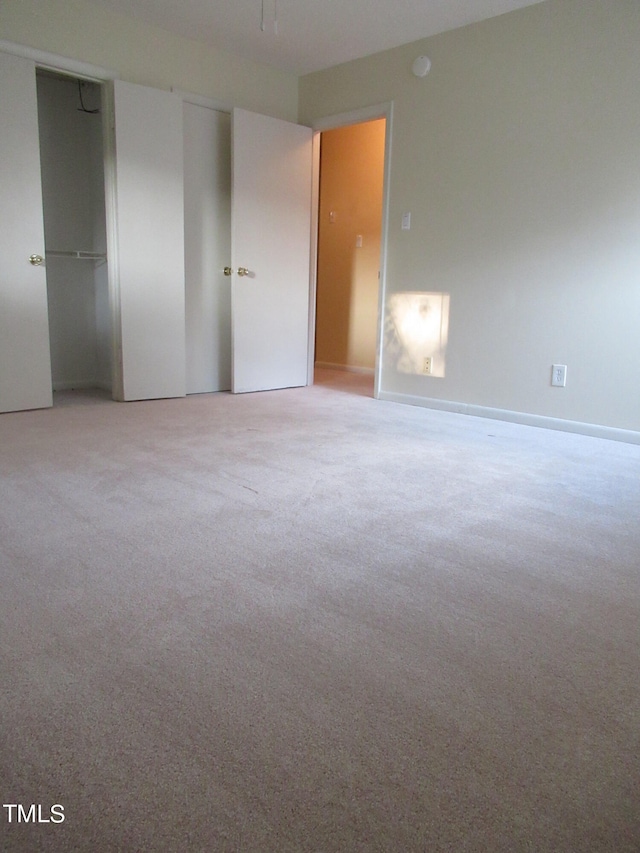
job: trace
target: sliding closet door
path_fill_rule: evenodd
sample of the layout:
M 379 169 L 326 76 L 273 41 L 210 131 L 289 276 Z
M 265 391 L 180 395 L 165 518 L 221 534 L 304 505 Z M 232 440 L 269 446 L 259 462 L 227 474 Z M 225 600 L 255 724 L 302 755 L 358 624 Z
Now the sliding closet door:
M 0 183 L 3 203 L 0 209 L 0 412 L 51 407 L 52 397 L 47 298 L 45 267 L 42 262 L 45 253 L 37 114 L 35 66 L 31 60 L 0 53 Z
M 134 400 L 185 396 L 185 298 L 183 188 L 183 134 L 182 99 L 175 94 L 115 80 L 114 86 L 116 174 L 115 178 L 118 300 L 120 317 L 123 399 Z

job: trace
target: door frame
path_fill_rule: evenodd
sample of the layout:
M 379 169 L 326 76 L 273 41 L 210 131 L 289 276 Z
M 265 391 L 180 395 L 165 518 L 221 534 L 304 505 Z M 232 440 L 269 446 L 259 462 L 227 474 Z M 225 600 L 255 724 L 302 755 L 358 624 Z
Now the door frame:
M 310 270 L 309 339 L 308 385 L 313 384 L 315 349 L 319 212 L 320 192 L 320 142 L 322 132 L 385 118 L 385 141 L 382 212 L 378 299 L 378 324 L 376 340 L 376 358 L 374 372 L 374 398 L 379 398 L 381 387 L 382 359 L 384 334 L 384 308 L 386 301 L 386 273 L 389 220 L 390 174 L 392 143 L 393 101 L 319 118 L 312 123 L 313 137 L 313 158 L 312 223 Z
M 122 349 L 120 331 L 120 299 L 118 269 L 116 228 L 117 224 L 114 125 L 113 91 L 109 83 L 120 78 L 113 70 L 9 41 L 0 40 L 0 51 L 28 59 L 34 63 L 35 69 L 44 69 L 77 79 L 89 81 L 101 85 L 102 105 L 103 157 L 104 170 L 108 289 L 111 331 L 112 396 L 114 400 L 123 400 Z
M 86 62 L 65 57 L 17 43 L 4 40 L 0 40 L 0 51 L 32 60 L 38 67 L 66 74 L 93 82 L 103 83 L 120 77 L 112 70 L 94 65 Z

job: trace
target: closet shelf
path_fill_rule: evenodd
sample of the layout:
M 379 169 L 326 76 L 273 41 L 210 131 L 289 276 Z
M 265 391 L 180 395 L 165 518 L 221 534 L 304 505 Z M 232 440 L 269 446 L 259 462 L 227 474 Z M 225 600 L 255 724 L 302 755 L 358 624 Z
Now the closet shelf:
M 62 257 L 97 261 L 102 260 L 106 260 L 106 253 L 101 253 L 81 251 L 70 251 L 46 250 L 46 257 Z

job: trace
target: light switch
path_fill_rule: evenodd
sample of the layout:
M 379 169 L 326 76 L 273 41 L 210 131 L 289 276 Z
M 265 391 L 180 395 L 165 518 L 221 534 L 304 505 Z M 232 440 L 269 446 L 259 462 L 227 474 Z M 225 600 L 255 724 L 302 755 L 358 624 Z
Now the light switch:
M 410 230 L 411 226 L 411 212 L 405 212 L 402 216 L 402 230 Z
M 329 216 L 329 220 L 330 224 L 334 224 L 336 221 L 336 212 L 334 211 L 330 211 Z
M 362 235 L 357 235 L 356 238 L 356 248 L 362 248 L 363 246 L 363 239 Z

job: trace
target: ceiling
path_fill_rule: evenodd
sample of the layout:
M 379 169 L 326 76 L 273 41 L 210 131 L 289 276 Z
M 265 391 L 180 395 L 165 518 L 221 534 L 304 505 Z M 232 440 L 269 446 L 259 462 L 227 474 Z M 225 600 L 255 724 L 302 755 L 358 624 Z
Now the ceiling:
M 176 34 L 296 75 L 309 73 L 537 3 L 543 0 L 90 0 L 96 4 L 135 17 Z M 262 31 L 263 6 L 265 27 Z M 277 17 L 277 34 L 273 29 Z

